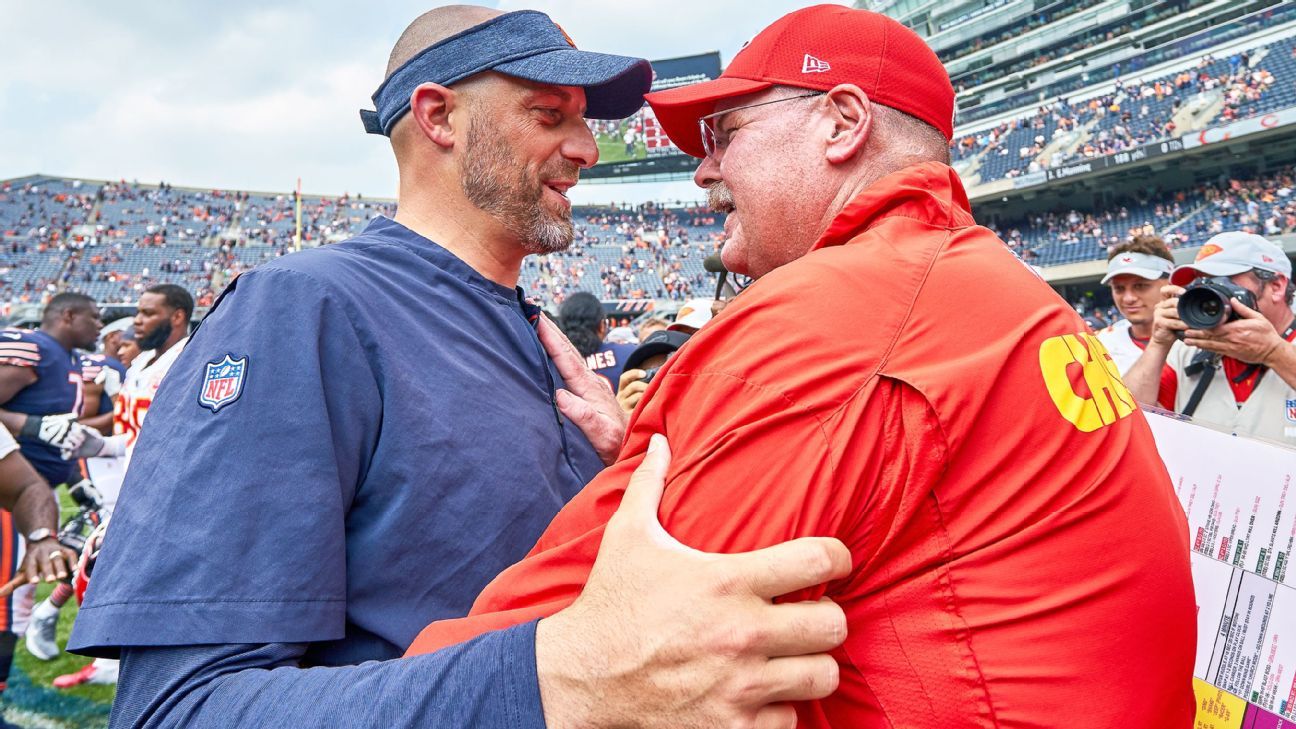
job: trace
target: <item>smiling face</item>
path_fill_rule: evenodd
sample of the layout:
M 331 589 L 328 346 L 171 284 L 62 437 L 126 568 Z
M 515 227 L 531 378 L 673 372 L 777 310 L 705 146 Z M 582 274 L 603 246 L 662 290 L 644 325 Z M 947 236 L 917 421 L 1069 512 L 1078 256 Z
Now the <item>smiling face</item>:
M 1166 279 L 1151 280 L 1132 274 L 1123 274 L 1113 277 L 1109 283 L 1114 302 L 1121 315 L 1133 325 L 1151 324 L 1153 319 L 1153 310 L 1161 298 L 1160 289 L 1167 283 Z
M 726 241 L 721 256 L 728 270 L 757 278 L 804 255 L 816 241 L 826 202 L 811 190 L 824 171 L 822 148 L 815 148 L 813 130 L 817 105 L 823 100 L 816 96 L 748 108 L 737 108 L 801 94 L 797 90 L 775 89 L 719 102 L 717 111 L 734 110 L 714 117 L 715 151 L 702 162 L 695 174 L 695 183 L 708 189 L 711 208 L 728 214 L 725 224 Z
M 576 184 L 580 169 L 592 166 L 598 159 L 597 145 L 583 118 L 586 96 L 580 87 L 554 87 L 499 77 L 490 81 L 505 90 L 469 109 L 469 126 L 458 164 L 463 193 L 472 204 L 493 217 L 512 234 L 528 253 L 544 254 L 563 250 L 571 244 L 574 234 L 567 191 Z

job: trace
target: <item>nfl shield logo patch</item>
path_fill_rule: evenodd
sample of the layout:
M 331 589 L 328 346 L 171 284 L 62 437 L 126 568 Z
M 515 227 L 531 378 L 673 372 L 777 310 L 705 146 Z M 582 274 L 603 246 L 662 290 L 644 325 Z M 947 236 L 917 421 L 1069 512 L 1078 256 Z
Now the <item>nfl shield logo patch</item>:
M 205 375 L 202 382 L 199 397 L 199 404 L 215 413 L 221 408 L 234 402 L 242 395 L 248 369 L 248 360 L 247 356 L 237 359 L 228 354 L 220 360 L 208 363 L 205 367 Z
M 1289 422 L 1296 423 L 1296 400 L 1286 400 L 1285 402 L 1286 418 Z

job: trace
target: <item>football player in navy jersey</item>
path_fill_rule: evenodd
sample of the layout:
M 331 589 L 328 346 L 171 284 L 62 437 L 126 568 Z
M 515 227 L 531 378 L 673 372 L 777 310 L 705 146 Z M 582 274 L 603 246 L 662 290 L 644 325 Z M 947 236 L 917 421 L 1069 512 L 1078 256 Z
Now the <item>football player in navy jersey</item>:
M 0 409 L 0 420 L 18 439 L 23 455 L 51 485 L 66 483 L 75 466 L 62 458 L 59 447 L 83 409 L 83 385 L 80 360 L 75 350 L 94 348 L 103 323 L 94 299 L 79 293 L 62 293 L 52 298 L 44 311 L 40 328 L 33 331 L 10 330 L 0 331 Z
M 20 453 L 18 444 L 5 428 L 0 428 L 0 571 L 7 579 L 14 575 L 21 576 L 0 588 L 0 618 L 7 628 L 0 636 L 0 696 L 5 692 L 17 634 L 7 629 L 13 622 L 13 603 L 11 592 L 18 582 L 33 584 L 41 579 L 51 582 L 67 580 L 77 556 L 59 543 L 57 536 L 59 511 L 57 501 L 46 483 Z M 0 717 L 0 729 L 8 726 Z
M 632 344 L 617 344 L 604 341 L 608 331 L 608 324 L 603 305 L 596 296 L 587 292 L 576 292 L 567 297 L 559 307 L 558 324 L 586 361 L 587 366 L 608 383 L 613 390 L 621 374 L 625 360 L 636 347 Z
M 59 446 L 82 413 L 83 397 L 81 366 L 76 350 L 95 347 L 102 322 L 95 300 L 82 294 L 64 293 L 52 298 L 44 310 L 40 328 L 34 331 L 0 330 L 0 421 L 15 435 L 22 455 L 46 483 L 56 485 L 70 482 L 75 465 L 61 458 Z M 6 682 L 16 633 L 23 632 L 31 604 L 33 588 L 28 584 L 6 597 L 0 608 L 0 678 Z M 19 536 L 12 523 L 12 515 L 6 511 L 0 517 L 0 535 L 5 538 L 0 553 L 16 553 Z M 0 559 L 0 582 L 7 582 L 14 576 L 17 565 L 16 559 Z M 51 538 L 39 528 L 36 533 L 23 535 L 29 544 Z

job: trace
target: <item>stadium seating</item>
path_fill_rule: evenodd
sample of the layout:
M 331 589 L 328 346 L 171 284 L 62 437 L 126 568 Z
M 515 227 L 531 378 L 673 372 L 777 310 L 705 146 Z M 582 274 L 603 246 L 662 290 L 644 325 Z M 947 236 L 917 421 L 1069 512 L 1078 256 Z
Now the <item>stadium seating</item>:
M 0 186 L 0 302 L 37 301 L 59 289 L 83 291 L 106 303 L 131 303 L 146 286 L 166 281 L 186 286 L 204 304 L 239 273 L 291 251 L 294 232 L 293 197 L 214 190 L 200 191 L 119 183 L 98 185 L 57 178 Z M 699 208 L 670 209 L 650 204 L 638 207 L 578 208 L 574 211 L 575 243 L 565 252 L 525 260 L 519 285 L 546 307 L 576 290 L 590 291 L 605 299 L 683 300 L 708 293 L 713 282 L 702 261 L 719 249 L 723 239 L 722 217 Z M 1197 245 L 1221 230 L 1246 230 L 1271 236 L 1296 231 L 1296 170 L 1288 167 L 1256 180 L 1237 180 L 1099 212 L 1053 211 L 1024 219 L 991 221 L 991 225 L 1023 259 L 1042 267 L 1105 258 L 1109 247 L 1139 232 L 1155 232 L 1174 246 Z M 376 214 L 394 215 L 393 203 L 338 197 L 303 198 L 303 237 L 307 245 L 338 240 L 357 233 Z M 1003 140 L 1051 131 L 1046 120 L 1005 132 Z
M 1204 126 L 1257 116 L 1296 104 L 1296 36 L 1225 58 L 1206 57 L 1159 77 L 1136 83 L 1117 82 L 1105 92 L 1077 101 L 1058 100 L 990 128 L 956 137 L 951 158 L 963 169 L 971 172 L 969 183 L 985 183 L 1015 177 L 1083 159 L 1113 154 L 1184 133 L 1173 124 L 1177 112 L 1191 101 L 1208 111 L 1195 119 L 1195 125 Z
M 80 290 L 105 303 L 131 303 L 149 284 L 177 283 L 193 291 L 200 304 L 209 303 L 223 286 L 241 272 L 293 250 L 295 227 L 294 196 L 215 190 L 184 190 L 167 185 L 147 186 L 122 182 L 99 185 L 59 179 L 40 179 L 0 189 L 0 300 L 12 303 L 36 301 L 57 290 Z M 560 302 L 568 292 L 590 290 L 606 298 L 644 298 L 684 300 L 710 288 L 702 260 L 719 248 L 723 222 L 714 214 L 698 209 L 669 210 L 651 204 L 639 208 L 575 210 L 576 241 L 568 252 L 526 260 L 520 285 L 547 305 Z M 393 203 L 311 196 L 302 200 L 302 237 L 305 246 L 354 236 L 376 214 L 394 215 Z

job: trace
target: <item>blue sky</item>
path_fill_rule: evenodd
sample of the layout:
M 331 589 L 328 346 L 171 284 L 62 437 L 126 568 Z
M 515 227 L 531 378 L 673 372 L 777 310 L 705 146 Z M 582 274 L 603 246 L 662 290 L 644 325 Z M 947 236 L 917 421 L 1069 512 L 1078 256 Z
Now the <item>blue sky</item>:
M 0 3 L 0 179 L 39 172 L 76 177 L 170 182 L 187 186 L 286 191 L 301 177 L 306 192 L 395 195 L 395 166 L 385 140 L 363 133 L 357 114 L 380 82 L 390 48 L 407 23 L 436 4 L 383 0 L 365 4 L 339 1 L 176 2 L 47 0 Z M 785 12 L 811 3 L 786 0 L 627 2 L 623 0 L 498 0 L 486 4 L 506 10 L 533 8 L 548 12 L 583 48 L 659 59 L 719 49 L 726 64 L 742 43 Z M 661 187 L 662 195 L 688 194 L 686 185 Z M 596 198 L 616 195 L 592 186 L 583 186 Z

